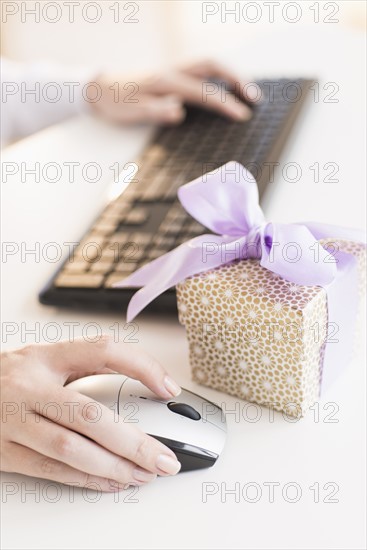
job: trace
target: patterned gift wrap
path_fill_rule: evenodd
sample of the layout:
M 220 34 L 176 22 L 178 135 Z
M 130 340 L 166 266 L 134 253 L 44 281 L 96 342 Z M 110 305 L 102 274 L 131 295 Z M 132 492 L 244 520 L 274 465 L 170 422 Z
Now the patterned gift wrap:
M 185 327 L 189 344 L 189 356 L 193 379 L 199 383 L 258 404 L 266 405 L 295 417 L 303 416 L 308 408 L 319 398 L 325 347 L 333 339 L 335 327 L 328 327 L 327 298 L 325 289 L 317 286 L 303 286 L 288 282 L 277 275 L 261 267 L 257 259 L 231 262 L 213 270 L 189 278 L 177 285 L 177 302 L 180 321 Z M 365 257 L 365 245 L 336 239 L 319 241 L 325 246 L 329 242 L 343 252 L 351 253 L 357 258 L 361 299 L 364 291 Z

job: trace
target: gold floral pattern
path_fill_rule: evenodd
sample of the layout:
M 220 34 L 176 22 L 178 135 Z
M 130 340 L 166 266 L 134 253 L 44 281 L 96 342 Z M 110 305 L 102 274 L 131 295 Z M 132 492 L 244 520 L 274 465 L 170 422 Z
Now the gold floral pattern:
M 191 277 L 177 285 L 177 302 L 180 321 L 186 328 L 193 379 L 198 382 L 244 399 L 262 404 L 267 404 L 292 416 L 302 415 L 318 399 L 325 346 L 327 315 L 327 299 L 325 290 L 320 287 L 308 287 L 287 282 L 277 275 L 261 267 L 258 260 L 235 261 L 205 273 Z M 365 245 L 334 239 L 341 250 L 355 255 L 358 261 L 360 295 L 364 290 L 363 277 L 365 273 Z M 319 337 L 315 338 L 314 323 L 319 325 Z

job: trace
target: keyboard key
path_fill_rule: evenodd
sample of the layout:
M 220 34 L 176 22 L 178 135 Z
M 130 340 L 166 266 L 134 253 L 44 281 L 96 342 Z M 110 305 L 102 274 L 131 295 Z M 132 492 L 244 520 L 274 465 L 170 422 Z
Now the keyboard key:
M 167 157 L 168 153 L 166 148 L 159 144 L 154 144 L 145 152 L 141 162 L 146 163 L 150 163 L 154 165 L 163 165 L 165 160 Z
M 121 261 L 116 266 L 115 272 L 122 272 L 131 273 L 137 269 L 137 262 Z
M 147 209 L 141 207 L 137 207 L 132 210 L 128 213 L 124 219 L 125 224 L 136 225 L 140 225 L 147 221 L 149 215 Z
M 121 198 L 124 202 L 125 203 L 130 202 L 128 203 L 133 203 L 139 196 L 141 191 L 140 190 L 134 182 L 131 182 L 127 187 L 121 194 Z
M 177 191 L 180 186 L 186 183 L 192 179 L 183 172 L 177 176 L 171 183 L 164 195 L 165 200 L 166 199 L 175 199 L 177 196 Z
M 63 272 L 72 273 L 81 273 L 85 272 L 88 268 L 90 264 L 82 259 L 74 259 L 74 261 L 71 261 L 71 257 L 69 257 L 69 258 L 63 267 Z
M 146 201 L 155 201 L 164 200 L 167 189 L 171 184 L 173 179 L 177 176 L 173 170 L 169 166 L 165 166 L 164 168 L 160 169 L 149 179 L 145 189 L 141 196 L 141 200 Z
M 157 201 L 161 200 L 164 196 L 164 191 L 162 191 L 162 186 L 161 182 L 159 182 L 155 185 L 149 182 L 144 190 L 141 195 L 140 200 L 144 202 Z
M 94 232 L 95 231 L 92 231 L 86 235 L 79 243 L 79 247 L 85 246 L 91 243 L 96 244 L 100 246 L 102 246 L 105 240 L 104 236 Z
M 120 248 L 120 243 L 110 243 L 102 250 L 102 254 L 100 260 L 98 261 L 106 262 L 117 263 L 119 259 L 120 251 L 119 246 Z
M 185 234 L 181 234 L 176 240 L 175 246 L 179 246 L 184 243 L 185 243 L 191 239 L 192 237 L 189 236 Z
M 153 260 L 159 257 L 165 253 L 160 249 L 154 248 L 150 250 L 147 255 L 147 258 L 149 258 L 149 260 Z
M 123 244 L 127 243 L 133 240 L 130 233 L 124 232 L 120 231 L 122 232 L 117 232 L 110 236 L 109 239 L 109 245 L 115 245 L 116 243 Z
M 189 216 L 188 214 L 183 208 L 180 203 L 176 202 L 169 210 L 166 215 L 166 216 L 165 220 L 170 222 L 173 221 L 184 221 Z
M 128 262 L 136 262 L 142 259 L 145 255 L 145 247 L 140 246 L 134 242 L 130 242 L 125 244 L 122 248 L 120 255 L 123 261 Z
M 175 237 L 171 235 L 166 235 L 168 236 L 162 235 L 157 235 L 154 239 L 153 243 L 155 247 L 162 249 L 169 249 L 174 245 L 175 241 Z
M 138 245 L 145 246 L 149 243 L 150 243 L 152 239 L 152 235 L 151 233 L 143 232 L 133 232 L 130 236 L 130 240 L 133 242 L 137 243 Z
M 113 285 L 118 282 L 126 278 L 131 274 L 126 272 L 124 274 L 123 272 L 117 273 L 116 272 L 109 275 L 103 285 L 106 288 L 113 288 Z
M 181 230 L 184 222 L 179 220 L 176 220 L 171 222 L 169 221 L 164 221 L 162 225 L 160 226 L 159 230 L 163 233 L 165 233 L 171 235 L 177 235 Z
M 101 220 L 103 221 L 98 222 L 93 228 L 93 232 L 103 236 L 107 236 L 114 232 L 119 224 L 119 222 L 109 221 L 108 222 Z
M 93 262 L 96 258 L 101 256 L 103 243 L 105 242 L 105 236 L 93 232 L 84 237 L 81 241 L 79 245 L 76 249 L 74 255 L 75 259 L 83 259 L 84 261 Z
M 99 288 L 102 284 L 104 279 L 103 275 L 86 273 L 84 274 L 75 274 L 61 273 L 56 279 L 54 283 L 56 287 L 73 288 Z
M 192 236 L 196 236 L 208 231 L 203 225 L 196 221 L 192 221 L 188 226 L 186 226 L 184 231 L 188 234 Z
M 128 258 L 132 259 L 133 256 L 136 252 L 139 256 L 139 245 L 134 242 L 130 234 L 123 233 L 117 233 L 110 237 L 110 240 L 106 248 L 106 257 L 111 257 L 111 255 L 115 258 L 116 262 L 122 258 Z
M 146 257 L 141 261 L 139 262 L 138 267 L 139 268 L 140 268 L 147 264 L 151 262 L 151 259 L 150 259 Z
M 107 223 L 110 222 L 119 222 L 122 216 L 123 217 L 131 208 L 131 204 L 127 205 L 129 207 L 127 208 L 122 208 L 122 205 L 121 207 L 117 204 L 114 203 L 105 208 L 105 209 L 100 217 L 98 221 L 103 221 Z
M 113 269 L 117 264 L 114 260 L 113 256 L 110 258 L 104 258 L 103 260 L 95 261 L 97 262 L 91 264 L 90 268 L 89 273 L 94 273 L 105 274 Z

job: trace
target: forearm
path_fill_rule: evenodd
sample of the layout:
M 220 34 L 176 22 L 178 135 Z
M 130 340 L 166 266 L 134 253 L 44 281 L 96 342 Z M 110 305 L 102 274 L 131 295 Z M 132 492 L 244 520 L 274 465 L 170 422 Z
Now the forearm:
M 6 145 L 14 139 L 24 137 L 52 124 L 56 123 L 87 110 L 90 104 L 86 101 L 87 93 L 92 100 L 98 92 L 97 88 L 92 86 L 88 89 L 88 83 L 92 81 L 96 73 L 89 69 L 78 69 L 58 67 L 45 63 L 39 63 L 27 65 L 13 62 L 2 58 L 2 76 L 1 99 L 2 122 L 1 137 L 2 145 Z

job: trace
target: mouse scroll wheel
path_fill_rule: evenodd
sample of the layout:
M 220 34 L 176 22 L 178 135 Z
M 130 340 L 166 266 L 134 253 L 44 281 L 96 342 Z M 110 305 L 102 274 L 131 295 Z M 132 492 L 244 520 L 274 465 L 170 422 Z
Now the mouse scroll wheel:
M 168 402 L 167 406 L 171 411 L 175 413 L 197 421 L 201 419 L 201 416 L 198 411 L 197 411 L 192 407 L 191 406 L 184 403 Z

